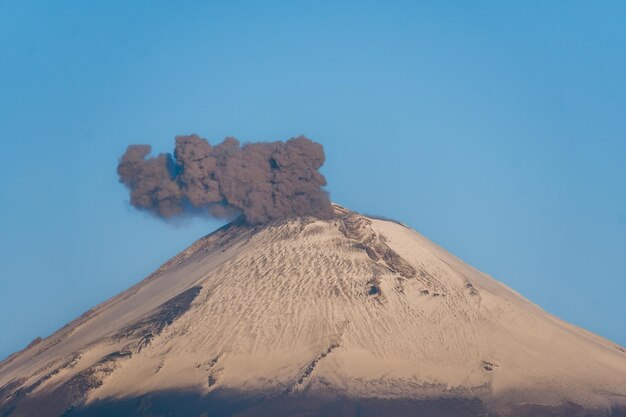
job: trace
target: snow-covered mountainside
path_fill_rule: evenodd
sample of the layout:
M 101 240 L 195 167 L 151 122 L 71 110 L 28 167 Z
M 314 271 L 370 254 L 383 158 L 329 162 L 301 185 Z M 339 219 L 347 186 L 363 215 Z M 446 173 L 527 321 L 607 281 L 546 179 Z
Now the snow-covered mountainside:
M 0 363 L 0 416 L 141 416 L 312 415 L 335 416 L 411 415 L 440 416 L 626 416 L 626 349 L 550 315 L 499 282 L 469 266 L 409 228 L 395 222 L 365 217 L 337 206 L 338 218 L 327 221 L 303 218 L 254 227 L 234 222 L 193 244 L 139 284 L 91 310 L 46 339 L 39 340 Z

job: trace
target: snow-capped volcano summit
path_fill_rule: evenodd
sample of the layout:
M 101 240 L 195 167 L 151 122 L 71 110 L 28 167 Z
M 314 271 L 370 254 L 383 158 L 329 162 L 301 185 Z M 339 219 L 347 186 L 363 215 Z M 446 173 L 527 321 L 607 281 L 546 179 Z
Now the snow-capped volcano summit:
M 140 283 L 93 309 L 44 340 L 38 341 L 0 363 L 0 417 L 110 416 L 225 416 L 230 415 L 393 416 L 605 416 L 626 415 L 626 350 L 602 338 L 557 319 L 492 278 L 476 270 L 400 223 L 365 217 L 335 205 L 337 219 L 297 218 L 254 227 L 235 222 L 196 242 Z

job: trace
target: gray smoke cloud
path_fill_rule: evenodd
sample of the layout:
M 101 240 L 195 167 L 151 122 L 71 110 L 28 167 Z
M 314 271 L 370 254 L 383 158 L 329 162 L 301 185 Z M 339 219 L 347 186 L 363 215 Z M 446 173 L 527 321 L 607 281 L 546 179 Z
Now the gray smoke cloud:
M 283 142 L 241 144 L 235 138 L 228 138 L 215 146 L 211 146 L 208 141 L 195 135 L 176 137 L 174 153 L 148 157 L 152 148 L 148 145 L 130 145 L 120 160 L 117 170 L 121 182 L 127 186 L 130 192 L 130 202 L 135 208 L 147 210 L 156 215 L 166 219 L 185 213 L 202 213 L 220 218 L 233 218 L 241 214 L 249 224 L 261 224 L 275 219 L 298 216 L 313 216 L 325 219 L 333 217 L 333 210 L 327 193 L 323 188 L 326 184 L 325 178 L 319 171 L 326 158 L 321 145 L 302 136 Z

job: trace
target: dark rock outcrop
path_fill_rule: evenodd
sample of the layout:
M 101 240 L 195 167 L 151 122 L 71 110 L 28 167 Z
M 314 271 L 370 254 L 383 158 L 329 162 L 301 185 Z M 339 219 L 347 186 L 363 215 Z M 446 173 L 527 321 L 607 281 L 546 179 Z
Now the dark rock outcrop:
M 340 231 L 349 239 L 357 241 L 355 247 L 365 251 L 372 261 L 377 262 L 382 261 L 392 272 L 397 273 L 405 278 L 412 278 L 416 276 L 416 269 L 386 244 L 384 236 L 380 236 L 372 229 L 370 220 L 355 213 L 348 213 L 341 218 Z

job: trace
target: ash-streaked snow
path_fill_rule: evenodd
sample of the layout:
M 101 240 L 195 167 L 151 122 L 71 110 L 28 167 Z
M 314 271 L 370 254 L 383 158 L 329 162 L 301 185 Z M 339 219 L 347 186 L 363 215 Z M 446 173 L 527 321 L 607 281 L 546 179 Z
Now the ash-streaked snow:
M 228 393 L 287 402 L 295 398 L 312 398 L 319 402 L 358 399 L 369 403 L 419 401 L 433 405 L 440 401 L 462 401 L 482 407 L 495 415 L 519 415 L 530 407 L 572 407 L 605 415 L 626 405 L 626 351 L 619 346 L 550 315 L 499 282 L 469 266 L 409 228 L 395 222 L 364 217 L 337 206 L 338 218 L 330 220 L 302 218 L 256 226 L 233 223 L 202 239 L 171 260 L 142 282 L 83 315 L 51 336 L 0 363 L 0 416 L 28 416 L 36 409 L 44 417 L 105 403 L 140 398 L 159 392 L 181 392 L 204 396 Z

